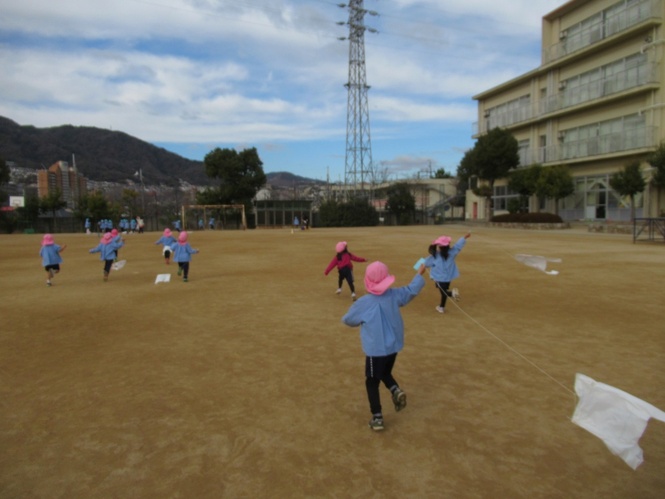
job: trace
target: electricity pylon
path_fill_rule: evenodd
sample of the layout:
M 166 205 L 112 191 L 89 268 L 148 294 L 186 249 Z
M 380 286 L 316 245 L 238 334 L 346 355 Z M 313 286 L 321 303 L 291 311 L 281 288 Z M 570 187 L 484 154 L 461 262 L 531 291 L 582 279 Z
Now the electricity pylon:
M 342 8 L 348 8 L 349 14 L 348 22 L 339 22 L 338 25 L 349 24 L 349 52 L 348 81 L 345 85 L 348 91 L 347 106 L 346 152 L 345 169 L 345 188 L 349 196 L 355 197 L 358 189 L 361 195 L 366 196 L 365 187 L 371 182 L 372 164 L 372 157 L 368 100 L 367 92 L 370 87 L 366 84 L 366 74 L 364 36 L 365 30 L 376 33 L 376 29 L 365 26 L 364 21 L 365 14 L 377 16 L 377 12 L 364 9 L 363 0 L 350 0 L 348 4 L 337 4 Z M 348 39 L 341 36 L 340 40 Z

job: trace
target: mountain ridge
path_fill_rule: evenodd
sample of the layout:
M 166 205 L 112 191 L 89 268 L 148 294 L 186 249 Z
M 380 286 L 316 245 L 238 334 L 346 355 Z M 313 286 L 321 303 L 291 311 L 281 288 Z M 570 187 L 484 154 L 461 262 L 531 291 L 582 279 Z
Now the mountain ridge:
M 21 167 L 37 170 L 48 167 L 58 161 L 73 163 L 81 174 L 92 181 L 124 182 L 130 179 L 135 180 L 135 173 L 141 169 L 145 183 L 172 185 L 180 180 L 199 186 L 215 185 L 216 181 L 206 176 L 203 162 L 188 159 L 120 131 L 116 131 L 87 126 L 63 125 L 45 128 L 38 128 L 31 125 L 20 125 L 8 118 L 0 116 L 0 157 Z M 288 187 L 296 183 L 322 183 L 318 181 L 284 171 L 266 174 L 270 186 Z

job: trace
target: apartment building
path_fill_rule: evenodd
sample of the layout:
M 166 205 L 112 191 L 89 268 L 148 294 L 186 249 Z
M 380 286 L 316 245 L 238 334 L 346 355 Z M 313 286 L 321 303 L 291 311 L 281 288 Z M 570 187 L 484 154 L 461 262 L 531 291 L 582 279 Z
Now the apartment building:
M 51 192 L 59 190 L 62 196 L 62 200 L 66 202 L 69 209 L 73 209 L 81 196 L 87 193 L 87 179 L 83 176 L 79 174 L 75 166 L 70 166 L 68 162 L 64 161 L 58 161 L 45 170 L 38 170 L 38 196 L 41 198 L 46 196 Z
M 542 58 L 540 67 L 472 97 L 478 102 L 478 120 L 473 136 L 477 138 L 496 126 L 509 130 L 518 141 L 521 167 L 539 164 L 545 166 L 568 165 L 574 178 L 576 193 L 559 202 L 558 212 L 564 220 L 601 220 L 624 221 L 630 219 L 630 200 L 618 195 L 609 185 L 609 177 L 633 161 L 640 162 L 644 178 L 649 182 L 653 170 L 645 160 L 665 138 L 665 67 L 663 60 L 665 37 L 662 24 L 665 11 L 664 0 L 570 0 L 542 18 Z M 665 209 L 665 195 L 661 195 L 649 184 L 643 194 L 636 196 L 636 217 L 658 217 Z M 506 210 L 508 200 L 516 195 L 508 190 L 506 179 L 494 185 L 494 214 Z M 482 218 L 485 212 L 482 198 L 467 197 L 467 217 Z M 554 212 L 554 201 L 531 199 L 530 211 L 542 210 Z

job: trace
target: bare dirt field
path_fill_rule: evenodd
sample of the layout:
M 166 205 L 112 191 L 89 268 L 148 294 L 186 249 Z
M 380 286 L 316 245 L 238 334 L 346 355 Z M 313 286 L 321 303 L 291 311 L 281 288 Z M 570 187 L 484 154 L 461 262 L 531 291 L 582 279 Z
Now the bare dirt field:
M 445 316 L 437 313 L 438 293 L 431 282 L 402 312 L 406 326 L 406 348 L 399 354 L 394 374 L 408 395 L 408 407 L 397 414 L 382 387 L 386 431 L 373 433 L 366 425 L 370 417 L 364 386 L 364 359 L 357 330 L 344 326 L 340 319 L 351 304 L 348 287 L 337 297 L 337 274 L 322 275 L 338 240 L 347 240 L 352 253 L 387 264 L 401 287 L 414 276 L 413 265 L 437 236 L 448 233 L 456 240 L 470 229 L 463 225 L 400 228 L 221 231 L 191 232 L 190 243 L 201 252 L 193 257 L 188 284 L 177 278 L 175 265 L 166 266 L 155 243 L 161 234 L 128 235 L 119 257 L 128 263 L 104 284 L 99 254 L 87 254 L 97 243 L 97 235 L 56 234 L 56 244 L 67 244 L 62 271 L 48 288 L 38 254 L 42 235 L 0 235 L 0 498 L 280 498 L 284 497 L 617 498 L 662 498 L 665 493 L 665 424 L 651 420 L 640 442 L 646 461 L 634 471 L 609 451 L 601 440 L 572 423 L 575 373 L 581 373 L 625 391 L 665 410 L 665 243 L 634 243 L 628 235 L 591 234 L 581 229 L 540 232 L 476 227 L 458 259 L 460 302 L 449 302 Z M 549 265 L 561 273 L 550 276 L 515 261 L 518 252 L 563 259 Z M 354 271 L 360 295 L 366 263 L 357 263 Z M 172 273 L 171 283 L 153 284 L 159 273 Z

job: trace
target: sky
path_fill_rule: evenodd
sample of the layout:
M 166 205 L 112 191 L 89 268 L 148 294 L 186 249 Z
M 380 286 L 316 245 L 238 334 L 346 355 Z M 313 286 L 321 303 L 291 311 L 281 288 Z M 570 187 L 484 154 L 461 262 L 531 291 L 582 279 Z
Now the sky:
M 0 115 L 26 126 L 47 127 L 64 125 L 89 126 L 124 132 L 190 159 L 201 160 L 214 148 L 256 148 L 266 173 L 284 171 L 319 180 L 341 181 L 345 180 L 349 46 L 349 12 L 344 0 L 20 0 L 0 0 Z M 377 31 L 364 34 L 365 62 L 373 168 L 397 180 L 443 169 L 453 175 L 465 151 L 473 146 L 473 125 L 477 118 L 477 105 L 472 96 L 540 66 L 542 17 L 566 2 L 557 0 L 364 0 L 364 8 L 376 14 L 365 14 L 364 25 Z

